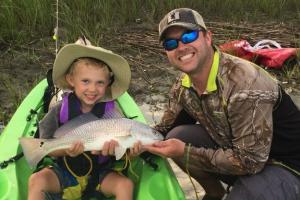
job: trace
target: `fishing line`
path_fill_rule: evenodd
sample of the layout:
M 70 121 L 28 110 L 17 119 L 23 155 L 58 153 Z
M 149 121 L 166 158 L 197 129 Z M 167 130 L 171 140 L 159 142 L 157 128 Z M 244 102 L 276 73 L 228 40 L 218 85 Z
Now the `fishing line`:
M 127 156 L 127 151 L 126 154 L 126 160 L 127 160 L 129 161 L 125 161 L 129 163 L 129 170 L 131 173 L 132 174 L 133 174 L 137 181 L 139 180 L 139 176 L 135 173 L 132 167 L 132 164 L 130 159 L 128 155 Z
M 132 167 L 131 158 L 128 153 L 127 151 L 124 156 L 124 160 L 125 159 L 123 167 L 119 168 L 120 169 L 116 168 L 115 167 L 116 171 L 121 172 L 127 168 L 128 166 L 129 171 L 136 179 L 137 182 L 139 179 L 139 175 L 138 177 L 137 173 L 135 173 Z
M 58 49 L 58 39 L 59 35 L 58 37 L 59 20 L 59 0 L 56 0 L 56 27 L 54 29 L 54 33 L 53 38 L 55 41 L 55 54 L 57 57 Z
M 78 180 L 84 178 L 85 178 L 90 174 L 91 174 L 93 168 L 93 164 L 91 159 L 86 153 L 82 153 L 87 159 L 89 161 L 90 167 L 89 171 L 84 175 L 82 176 L 78 176 L 71 168 L 68 163 L 66 159 L 66 156 L 63 157 L 63 161 L 64 161 L 66 167 L 71 174 Z
M 186 164 L 185 168 L 186 166 L 186 171 L 190 180 L 190 181 L 192 184 L 193 188 L 195 192 L 196 199 L 199 200 L 201 199 L 199 198 L 197 190 L 195 185 L 192 179 L 188 168 L 189 168 L 189 157 L 191 145 L 190 142 L 188 145 L 186 157 Z

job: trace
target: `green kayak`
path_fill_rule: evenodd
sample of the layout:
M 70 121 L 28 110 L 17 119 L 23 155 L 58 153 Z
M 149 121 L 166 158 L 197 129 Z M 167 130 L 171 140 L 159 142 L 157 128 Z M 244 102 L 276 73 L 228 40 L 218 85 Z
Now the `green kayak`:
M 27 198 L 27 186 L 28 178 L 32 172 L 24 158 L 16 159 L 10 159 L 22 152 L 18 138 L 22 136 L 29 137 L 33 137 L 37 129 L 37 123 L 44 116 L 43 105 L 43 95 L 47 85 L 47 81 L 43 80 L 31 91 L 21 104 L 0 136 L 0 200 L 23 200 Z M 135 190 L 134 199 L 139 200 L 181 200 L 185 199 L 184 194 L 169 164 L 166 159 L 157 156 L 151 155 L 150 159 L 151 163 L 145 162 L 145 160 L 141 158 L 137 158 L 131 162 L 131 166 L 132 170 L 128 170 L 128 175 L 135 183 Z M 127 92 L 117 99 L 120 106 L 127 118 L 131 118 L 146 123 L 143 115 L 134 101 Z

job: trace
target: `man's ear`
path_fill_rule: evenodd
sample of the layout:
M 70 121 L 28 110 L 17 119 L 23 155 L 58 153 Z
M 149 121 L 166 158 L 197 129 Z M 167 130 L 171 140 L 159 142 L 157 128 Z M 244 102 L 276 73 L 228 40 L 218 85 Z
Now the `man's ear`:
M 74 80 L 72 75 L 71 74 L 67 74 L 65 77 L 68 84 L 72 87 L 74 87 Z
M 208 43 L 208 44 L 212 45 L 212 32 L 211 31 L 207 31 L 205 35 L 205 38 Z

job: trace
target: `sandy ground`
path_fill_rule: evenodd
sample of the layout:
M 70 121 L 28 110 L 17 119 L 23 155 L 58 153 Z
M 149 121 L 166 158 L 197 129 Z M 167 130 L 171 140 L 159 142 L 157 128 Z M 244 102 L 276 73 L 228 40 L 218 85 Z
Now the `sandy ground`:
M 168 159 L 168 160 L 171 165 L 174 172 L 181 187 L 185 194 L 186 200 L 194 200 L 198 199 L 196 197 L 195 190 L 191 181 L 187 174 L 182 171 L 171 159 Z M 193 179 L 192 180 L 194 184 L 199 198 L 200 198 L 201 200 L 205 193 L 203 189 L 198 183 L 198 182 Z

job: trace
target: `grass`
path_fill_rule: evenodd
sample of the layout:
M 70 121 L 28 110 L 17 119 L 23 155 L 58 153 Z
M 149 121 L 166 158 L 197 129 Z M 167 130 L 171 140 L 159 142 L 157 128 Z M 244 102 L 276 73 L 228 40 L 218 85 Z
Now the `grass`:
M 4 93 L 4 91 L 1 92 L 2 96 L 1 98 L 9 99 L 9 101 L 4 101 L 6 105 L 1 105 L 0 108 L 0 124 L 6 124 L 8 119 L 10 119 L 15 110 L 16 110 L 22 101 L 28 93 L 32 88 L 32 86 L 37 84 L 42 78 L 42 76 L 41 75 L 37 75 L 33 76 L 33 80 L 24 81 L 22 84 L 17 84 L 18 82 L 17 80 L 6 74 L 1 74 L 0 77 L 0 85 L 2 88 L 6 88 Z
M 296 0 L 253 0 L 249 1 L 237 0 L 160 0 L 68 0 L 64 1 L 58 1 L 59 15 L 59 25 L 62 31 L 61 36 L 65 42 L 74 41 L 74 38 L 83 33 L 91 38 L 101 38 L 101 34 L 116 29 L 120 29 L 127 24 L 134 23 L 137 18 L 157 24 L 164 14 L 172 9 L 180 7 L 189 7 L 199 11 L 202 15 L 217 17 L 227 20 L 239 21 L 242 20 L 260 20 L 262 15 L 271 18 L 280 20 L 291 19 L 300 19 L 300 1 Z M 6 0 L 2 0 L 0 7 L 0 41 L 21 43 L 37 36 L 42 37 L 51 35 L 56 25 L 56 0 L 22 0 L 18 1 Z
M 0 78 L 0 103 L 1 101 L 0 110 L 0 124 L 2 123 L 6 124 L 20 104 L 24 98 L 32 88 L 35 85 L 42 79 L 45 77 L 45 72 L 48 67 L 43 60 L 49 59 L 41 56 L 39 52 L 31 49 L 25 50 L 16 50 L 11 48 L 6 51 L 1 53 L 0 60 L 0 71 L 1 69 Z M 39 64 L 44 62 L 44 65 Z
M 52 26 L 53 17 L 50 13 L 53 11 L 52 7 L 52 1 L 26 0 L 22 1 L 2 0 L 0 7 L 0 31 L 0 40 L 7 42 L 23 42 L 30 38 L 38 35 L 41 33 L 46 33 L 48 28 Z
M 299 60 L 288 60 L 290 61 L 286 61 L 282 69 L 282 74 L 284 78 L 287 82 L 294 83 L 292 82 L 296 83 L 296 80 L 299 80 L 300 78 L 300 65 Z

